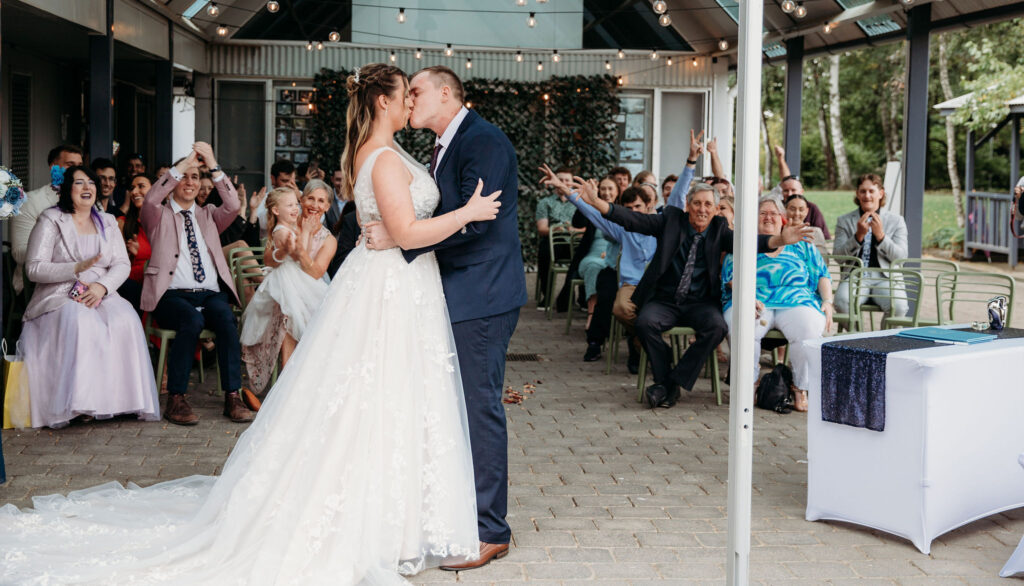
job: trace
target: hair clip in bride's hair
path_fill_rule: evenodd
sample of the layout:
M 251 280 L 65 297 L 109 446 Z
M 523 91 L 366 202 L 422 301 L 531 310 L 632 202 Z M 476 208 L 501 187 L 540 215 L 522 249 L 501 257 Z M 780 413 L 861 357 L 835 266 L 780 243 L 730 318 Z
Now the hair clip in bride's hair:
M 356 66 L 354 70 L 354 79 L 355 83 L 359 83 L 360 79 L 360 67 Z

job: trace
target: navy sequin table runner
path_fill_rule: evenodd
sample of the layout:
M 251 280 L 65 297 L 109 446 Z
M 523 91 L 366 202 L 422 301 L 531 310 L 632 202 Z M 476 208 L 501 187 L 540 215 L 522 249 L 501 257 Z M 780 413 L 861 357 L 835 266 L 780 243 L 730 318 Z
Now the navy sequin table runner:
M 894 335 L 889 335 L 837 341 L 824 343 L 821 348 L 821 400 L 823 421 L 844 424 L 883 432 L 885 423 L 885 390 L 886 358 L 889 353 L 942 346 L 932 341 L 915 339 Z M 1024 329 L 1006 328 L 998 333 L 987 329 L 985 333 L 995 333 L 998 339 L 1024 338 Z M 968 327 L 961 330 L 970 331 Z

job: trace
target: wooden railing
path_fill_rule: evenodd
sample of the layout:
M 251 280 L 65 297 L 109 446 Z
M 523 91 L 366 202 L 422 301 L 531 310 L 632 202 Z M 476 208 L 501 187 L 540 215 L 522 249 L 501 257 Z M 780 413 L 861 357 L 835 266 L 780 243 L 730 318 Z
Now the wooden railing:
M 1009 264 L 1011 268 L 1017 264 L 1019 249 L 1023 241 L 1013 237 L 1010 229 L 1011 207 L 1013 203 L 1012 195 L 1008 193 L 1001 193 L 972 191 L 967 193 L 966 204 L 967 223 L 965 228 L 964 247 L 965 257 L 969 257 L 975 249 L 1007 254 Z M 1018 224 L 1018 233 L 1022 232 Z

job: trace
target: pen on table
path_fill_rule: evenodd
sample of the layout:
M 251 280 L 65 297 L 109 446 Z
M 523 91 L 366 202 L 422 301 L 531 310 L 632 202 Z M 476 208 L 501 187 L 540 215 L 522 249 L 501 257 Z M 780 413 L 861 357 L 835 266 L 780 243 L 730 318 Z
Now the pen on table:
M 934 341 L 935 343 L 953 345 L 968 345 L 968 343 L 959 341 L 947 340 L 935 339 Z

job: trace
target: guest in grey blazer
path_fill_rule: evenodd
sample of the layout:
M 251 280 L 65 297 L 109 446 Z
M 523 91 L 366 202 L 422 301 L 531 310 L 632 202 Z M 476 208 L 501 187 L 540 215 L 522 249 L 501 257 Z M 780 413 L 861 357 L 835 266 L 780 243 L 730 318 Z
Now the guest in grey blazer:
M 886 199 L 882 178 L 875 174 L 865 174 L 858 179 L 855 201 L 859 208 L 838 218 L 833 249 L 834 254 L 861 257 L 863 266 L 882 269 L 870 272 L 862 282 L 857 301 L 858 305 L 863 305 L 870 299 L 890 315 L 899 317 L 907 315 L 909 308 L 905 299 L 896 298 L 894 303 L 890 304 L 888 277 L 885 269 L 890 267 L 893 261 L 907 257 L 907 227 L 902 216 L 883 210 Z M 847 278 L 848 274 L 844 274 L 843 281 L 836 292 L 835 303 L 837 312 L 849 312 L 850 294 Z

